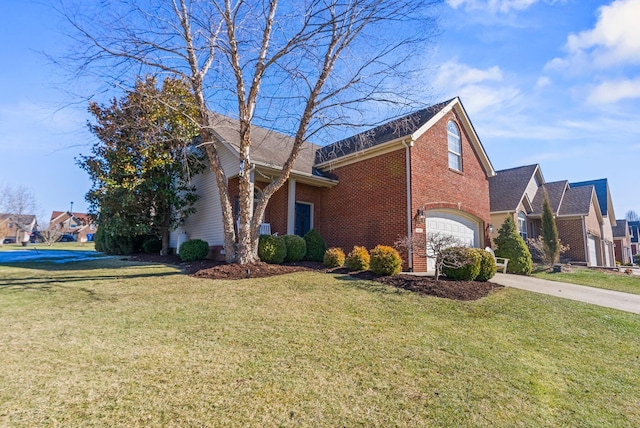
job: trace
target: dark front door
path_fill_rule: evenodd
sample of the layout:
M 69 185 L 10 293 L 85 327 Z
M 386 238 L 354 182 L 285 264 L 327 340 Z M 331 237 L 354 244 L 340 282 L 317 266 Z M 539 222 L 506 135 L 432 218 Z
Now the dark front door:
M 303 236 L 310 230 L 311 226 L 311 205 L 303 203 L 296 203 L 295 208 L 295 234 L 299 236 Z

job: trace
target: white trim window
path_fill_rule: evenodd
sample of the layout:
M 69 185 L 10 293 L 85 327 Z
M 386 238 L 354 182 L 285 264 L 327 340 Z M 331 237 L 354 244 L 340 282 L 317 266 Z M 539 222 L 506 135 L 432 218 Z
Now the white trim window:
M 525 242 L 528 236 L 527 235 L 526 219 L 526 215 L 524 212 L 520 211 L 519 213 L 518 211 L 518 229 L 519 233 Z
M 458 127 L 453 121 L 449 121 L 447 125 L 448 151 L 448 164 L 449 168 L 458 171 L 462 171 L 461 141 L 460 134 Z

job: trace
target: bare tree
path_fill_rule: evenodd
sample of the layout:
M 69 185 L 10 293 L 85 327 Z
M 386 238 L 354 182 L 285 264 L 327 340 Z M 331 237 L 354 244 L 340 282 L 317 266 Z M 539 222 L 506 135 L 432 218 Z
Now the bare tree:
M 433 33 L 434 19 L 430 12 L 442 0 L 271 0 L 251 1 L 235 0 L 116 0 L 99 2 L 100 11 L 88 10 L 87 2 L 61 0 L 61 11 L 71 24 L 82 47 L 74 58 L 80 72 L 97 71 L 101 78 L 117 83 L 127 80 L 131 73 L 162 73 L 183 78 L 190 82 L 197 101 L 199 133 L 218 187 L 223 216 L 225 251 L 228 262 L 248 263 L 257 260 L 257 246 L 260 223 L 270 198 L 288 179 L 304 142 L 328 127 L 353 123 L 352 117 L 363 102 L 407 103 L 410 94 L 396 88 L 409 88 L 410 74 Z M 288 157 L 263 191 L 255 207 L 251 168 L 252 128 L 257 122 L 293 135 Z M 239 152 L 239 237 L 235 233 L 231 198 L 218 151 L 219 145 L 209 113 L 210 103 L 225 111 L 234 111 L 238 120 Z M 391 88 L 390 79 L 401 82 Z
M 636 211 L 634 210 L 631 210 L 627 211 L 625 218 L 629 221 L 640 221 L 640 217 Z
M 408 250 L 411 252 L 420 256 L 427 257 L 434 260 L 435 272 L 435 280 L 438 281 L 443 267 L 447 267 L 455 269 L 463 267 L 472 261 L 461 252 L 456 252 L 446 251 L 454 247 L 463 247 L 465 246 L 461 240 L 451 235 L 438 232 L 428 232 L 426 237 L 422 234 L 415 234 L 411 237 L 403 237 L 394 244 L 396 248 Z
M 35 197 L 32 191 L 27 187 L 22 185 L 14 188 L 7 186 L 5 186 L 0 194 L 0 212 L 6 213 L 14 215 L 33 214 L 35 213 L 37 206 Z

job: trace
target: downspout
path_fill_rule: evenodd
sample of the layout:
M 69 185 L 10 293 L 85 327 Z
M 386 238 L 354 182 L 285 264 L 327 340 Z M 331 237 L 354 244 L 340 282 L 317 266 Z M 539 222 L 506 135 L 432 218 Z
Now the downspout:
M 410 149 L 413 145 L 413 140 L 409 140 L 409 142 L 403 141 L 402 143 L 405 148 L 405 154 L 406 184 L 407 212 L 407 236 L 410 240 L 412 237 L 412 208 L 411 185 L 411 168 Z M 408 267 L 409 273 L 413 271 L 413 252 L 410 245 L 408 248 Z
M 589 261 L 590 253 L 588 247 L 588 239 L 586 227 L 585 218 L 583 215 L 581 218 L 582 223 L 583 237 L 584 246 L 585 254 L 585 259 L 587 262 L 587 266 L 591 265 L 590 264 L 590 259 Z

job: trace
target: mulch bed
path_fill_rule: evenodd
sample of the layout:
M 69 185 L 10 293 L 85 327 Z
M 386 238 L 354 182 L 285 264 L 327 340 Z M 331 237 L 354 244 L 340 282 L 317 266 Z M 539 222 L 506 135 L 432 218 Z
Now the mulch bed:
M 262 263 L 255 263 L 247 265 L 228 264 L 207 260 L 191 262 L 182 262 L 179 257 L 174 255 L 166 256 L 147 254 L 139 254 L 130 257 L 128 260 L 134 261 L 159 263 L 175 265 L 187 274 L 199 278 L 237 280 L 248 278 L 268 277 L 302 271 L 312 270 L 336 274 L 343 274 L 360 279 L 376 281 L 387 285 L 421 294 L 465 301 L 477 300 L 486 296 L 494 290 L 503 287 L 490 282 L 456 281 L 441 277 L 438 281 L 431 277 L 402 274 L 394 276 L 378 277 L 370 272 L 349 272 L 346 268 L 328 269 L 319 262 L 302 262 L 277 265 Z

